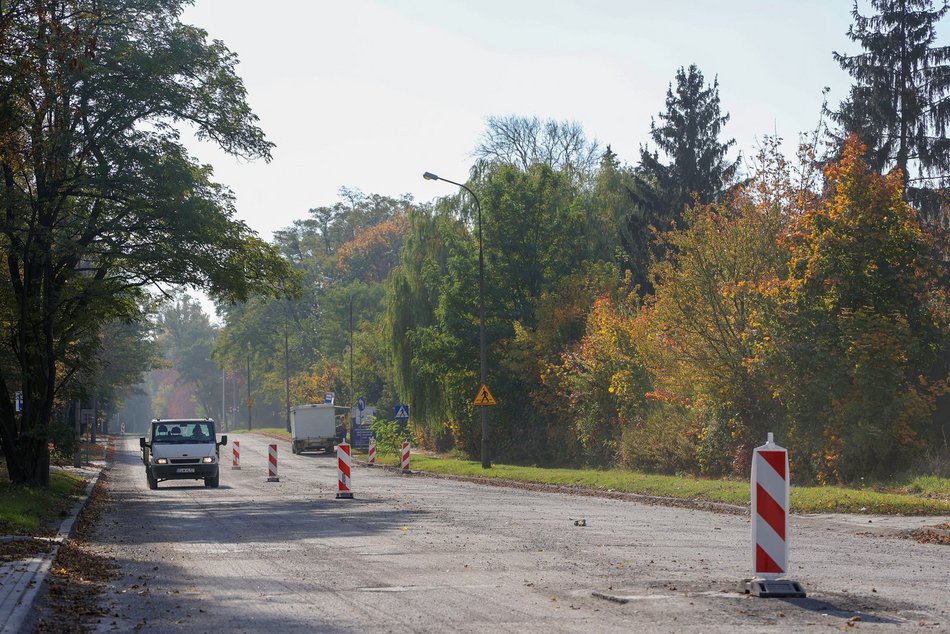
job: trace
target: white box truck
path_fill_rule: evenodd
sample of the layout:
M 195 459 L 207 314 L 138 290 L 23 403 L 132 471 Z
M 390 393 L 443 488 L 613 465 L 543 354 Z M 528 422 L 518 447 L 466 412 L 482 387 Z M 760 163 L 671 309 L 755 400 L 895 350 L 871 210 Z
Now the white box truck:
M 292 453 L 296 454 L 308 451 L 314 451 L 322 449 L 329 454 L 334 452 L 339 440 L 335 406 L 331 404 L 311 404 L 292 406 L 290 412 Z

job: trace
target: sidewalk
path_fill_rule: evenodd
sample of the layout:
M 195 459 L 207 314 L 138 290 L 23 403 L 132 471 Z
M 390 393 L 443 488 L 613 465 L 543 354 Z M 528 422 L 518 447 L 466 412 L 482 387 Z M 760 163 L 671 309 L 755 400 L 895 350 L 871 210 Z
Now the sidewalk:
M 104 466 L 104 462 L 94 462 L 91 467 L 69 470 L 81 473 L 89 482 L 83 495 L 73 507 L 69 515 L 61 524 L 55 537 L 50 538 L 51 546 L 50 551 L 25 560 L 0 563 L 0 634 L 15 634 L 19 632 L 32 608 L 34 601 L 57 554 L 61 543 L 73 535 L 77 517 L 88 501 L 93 488 L 98 481 Z M 0 535 L 0 540 L 20 538 L 15 536 L 5 537 Z

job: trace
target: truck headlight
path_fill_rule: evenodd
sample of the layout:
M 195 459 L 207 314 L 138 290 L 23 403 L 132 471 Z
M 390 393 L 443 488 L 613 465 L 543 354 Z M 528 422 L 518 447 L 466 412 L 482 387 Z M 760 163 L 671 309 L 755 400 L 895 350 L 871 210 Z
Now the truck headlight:
M 163 457 L 159 457 L 161 458 L 156 458 L 155 462 L 158 464 L 163 465 L 168 463 L 168 459 Z
M 202 463 L 208 464 L 209 463 L 213 463 L 214 461 L 214 457 L 212 456 L 206 456 L 202 458 Z

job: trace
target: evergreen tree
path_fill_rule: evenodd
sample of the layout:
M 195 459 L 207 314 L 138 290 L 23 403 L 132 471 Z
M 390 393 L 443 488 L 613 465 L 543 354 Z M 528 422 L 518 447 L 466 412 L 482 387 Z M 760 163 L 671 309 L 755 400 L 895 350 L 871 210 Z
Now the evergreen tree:
M 717 79 L 710 85 L 705 85 L 702 73 L 694 63 L 685 70 L 682 66 L 677 70 L 675 90 L 671 83 L 666 98 L 666 111 L 659 114 L 659 125 L 656 120 L 651 121 L 651 136 L 655 144 L 671 162 L 667 164 L 661 162 L 659 154 L 655 149 L 652 153 L 645 147 L 641 148 L 640 172 L 642 180 L 649 184 L 653 194 L 642 197 L 642 204 L 657 208 L 654 215 L 666 221 L 657 229 L 666 229 L 671 221 L 682 225 L 683 212 L 695 199 L 705 204 L 715 201 L 736 175 L 738 160 L 729 163 L 725 157 L 734 140 L 721 142 L 719 138 L 723 127 L 729 121 L 729 114 L 721 114 Z
M 852 13 L 854 22 L 848 31 L 849 38 L 861 45 L 864 51 L 854 56 L 834 52 L 835 59 L 855 80 L 848 97 L 832 116 L 841 128 L 837 141 L 839 150 L 849 133 L 856 133 L 869 148 L 868 164 L 880 172 L 895 167 L 901 169 L 905 185 L 937 184 L 946 178 L 950 169 L 950 142 L 945 138 L 950 112 L 950 46 L 933 46 L 936 39 L 935 25 L 949 9 L 946 3 L 935 9 L 932 0 L 870 0 L 876 15 L 867 16 L 860 14 L 856 1 Z M 913 198 L 913 187 L 907 192 Z

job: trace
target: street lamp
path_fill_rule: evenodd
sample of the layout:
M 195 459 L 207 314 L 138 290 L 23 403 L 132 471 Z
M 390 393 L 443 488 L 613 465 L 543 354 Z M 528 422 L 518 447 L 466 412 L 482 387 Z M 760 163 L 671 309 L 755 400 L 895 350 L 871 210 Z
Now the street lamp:
M 457 186 L 468 192 L 475 201 L 477 212 L 479 260 L 479 336 L 480 358 L 480 378 L 481 386 L 487 385 L 487 364 L 484 299 L 484 262 L 482 240 L 482 227 L 480 205 L 478 197 L 470 188 L 463 184 L 440 177 L 430 172 L 424 172 L 423 179 L 436 181 L 440 180 Z M 481 446 L 481 453 L 482 467 L 486 469 L 491 467 L 491 461 L 489 451 L 489 436 L 488 413 L 486 406 L 480 406 L 481 429 L 482 433 Z

